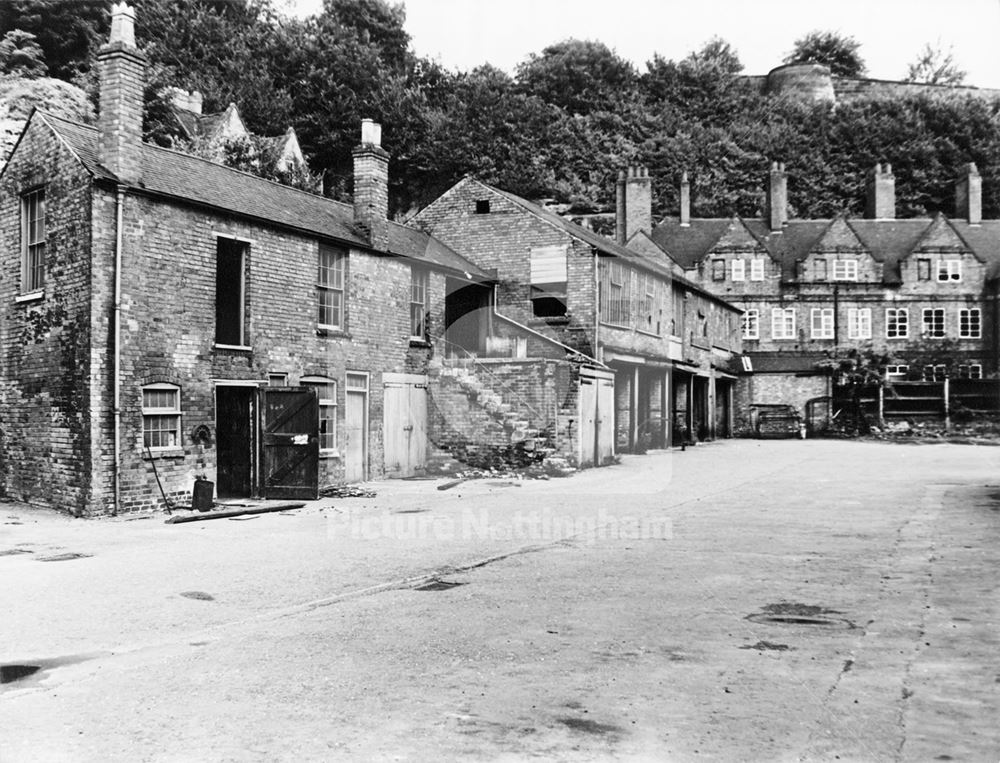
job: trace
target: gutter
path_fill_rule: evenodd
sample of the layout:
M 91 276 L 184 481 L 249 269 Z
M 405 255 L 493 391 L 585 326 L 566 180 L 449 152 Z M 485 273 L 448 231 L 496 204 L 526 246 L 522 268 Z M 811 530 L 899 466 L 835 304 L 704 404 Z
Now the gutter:
M 117 515 L 120 503 L 121 481 L 121 408 L 120 404 L 121 392 L 121 322 L 120 318 L 121 304 L 121 271 L 123 240 L 123 212 L 125 193 L 124 187 L 119 185 L 117 189 L 116 202 L 116 231 L 114 265 L 114 292 L 112 313 L 114 353 L 113 386 L 113 443 L 114 497 L 112 515 Z

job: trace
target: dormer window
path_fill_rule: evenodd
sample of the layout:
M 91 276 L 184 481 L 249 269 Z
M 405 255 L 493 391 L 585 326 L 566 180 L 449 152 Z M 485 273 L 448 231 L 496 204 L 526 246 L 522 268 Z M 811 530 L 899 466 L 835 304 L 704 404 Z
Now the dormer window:
M 833 280 L 838 281 L 858 281 L 858 264 L 856 260 L 834 260 L 832 269 L 833 273 Z
M 491 210 L 490 207 L 490 201 L 487 199 L 480 200 L 476 200 L 475 205 L 475 210 L 476 214 L 489 214 Z
M 937 270 L 937 282 L 957 282 L 961 281 L 961 260 L 953 259 L 947 260 L 939 260 Z

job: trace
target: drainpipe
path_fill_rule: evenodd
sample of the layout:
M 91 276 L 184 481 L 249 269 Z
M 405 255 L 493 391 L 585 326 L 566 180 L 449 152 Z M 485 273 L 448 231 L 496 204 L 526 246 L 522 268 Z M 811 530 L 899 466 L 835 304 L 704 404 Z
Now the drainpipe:
M 603 363 L 603 354 L 600 347 L 599 331 L 600 329 L 600 312 L 599 267 L 599 253 L 596 248 L 592 248 L 593 256 L 593 296 L 594 318 L 594 357 L 599 361 Z
M 121 419 L 120 399 L 121 395 L 121 355 L 120 346 L 121 324 L 120 318 L 121 298 L 121 267 L 123 243 L 123 212 L 125 192 L 123 186 L 118 186 L 116 200 L 116 231 L 114 269 L 114 289 L 112 321 L 113 325 L 114 358 L 113 365 L 113 401 L 114 435 L 113 441 L 114 499 L 112 514 L 117 515 L 120 503 L 121 475 L 120 435 Z

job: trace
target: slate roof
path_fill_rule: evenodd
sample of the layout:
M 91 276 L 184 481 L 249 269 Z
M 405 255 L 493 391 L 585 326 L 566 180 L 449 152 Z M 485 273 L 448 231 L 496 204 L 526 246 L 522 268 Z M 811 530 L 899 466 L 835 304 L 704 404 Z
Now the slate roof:
M 846 222 L 875 261 L 883 263 L 883 281 L 888 284 L 900 283 L 899 263 L 914 252 L 937 218 L 877 220 L 846 217 Z M 729 218 L 704 218 L 692 219 L 689 226 L 681 226 L 678 218 L 666 218 L 653 230 L 651 238 L 685 269 L 695 268 L 710 252 L 733 221 Z M 791 280 L 795 277 L 797 264 L 812 251 L 834 220 L 792 220 L 779 232 L 772 232 L 763 220 L 743 220 L 746 227 L 765 247 L 775 261 L 781 264 L 784 277 Z M 963 220 L 947 220 L 971 253 L 982 262 L 990 263 L 989 274 L 991 278 L 1000 275 L 1000 220 L 983 221 L 981 225 L 974 226 Z
M 366 239 L 354 226 L 352 206 L 283 185 L 200 158 L 148 144 L 142 144 L 142 179 L 138 188 L 148 193 L 210 207 L 371 251 Z M 390 221 L 387 253 L 420 261 L 464 274 L 473 280 L 491 280 L 491 275 L 428 234 Z M 61 137 L 95 178 L 116 180 L 115 176 L 98 162 L 98 134 L 96 129 L 55 116 L 38 112 L 55 133 Z

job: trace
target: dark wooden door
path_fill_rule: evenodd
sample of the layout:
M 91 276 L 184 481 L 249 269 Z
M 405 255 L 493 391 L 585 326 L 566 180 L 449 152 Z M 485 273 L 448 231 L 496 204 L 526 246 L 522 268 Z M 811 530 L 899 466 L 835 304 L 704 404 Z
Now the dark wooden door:
M 253 402 L 256 391 L 253 387 L 239 386 L 218 386 L 216 391 L 217 471 L 217 488 L 219 497 L 248 497 L 252 494 L 253 434 Z
M 316 390 L 306 387 L 266 387 L 260 389 L 262 420 L 262 493 L 265 498 L 298 499 L 316 499 L 318 494 L 319 432 L 319 408 Z

